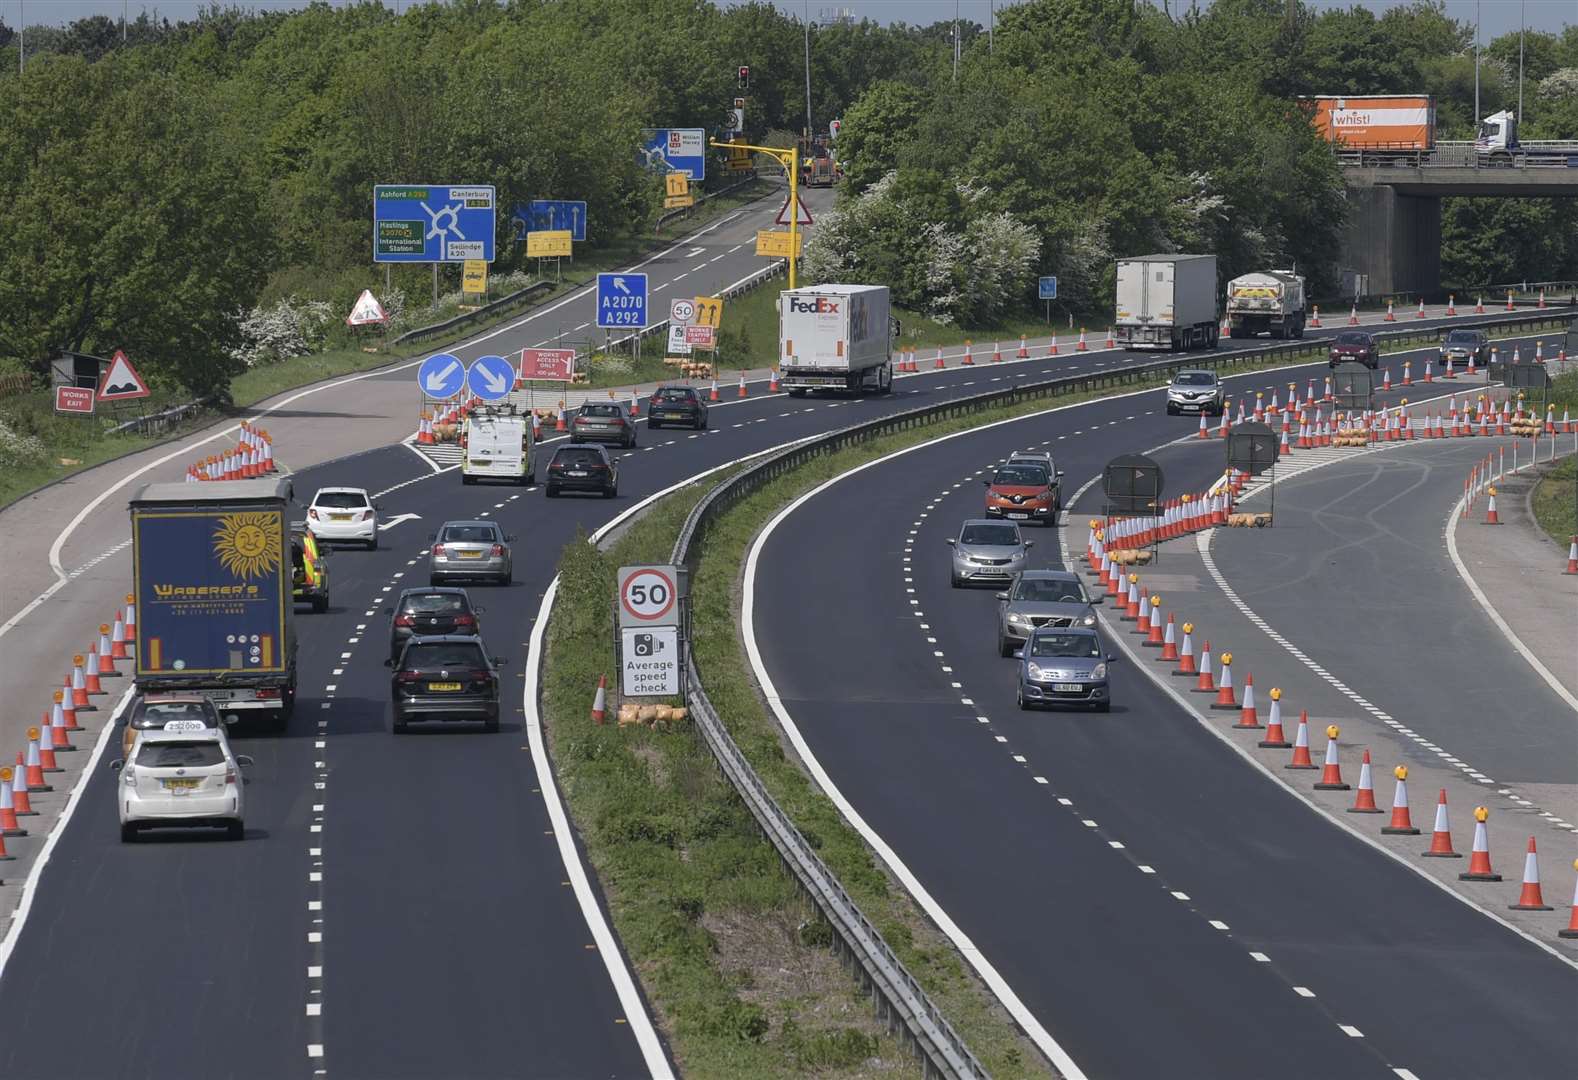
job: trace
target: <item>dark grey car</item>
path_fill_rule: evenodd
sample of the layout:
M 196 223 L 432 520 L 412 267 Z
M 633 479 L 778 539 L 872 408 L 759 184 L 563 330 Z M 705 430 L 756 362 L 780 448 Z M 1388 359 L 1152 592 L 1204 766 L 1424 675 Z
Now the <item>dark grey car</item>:
M 601 402 L 587 402 L 580 407 L 570 427 L 570 439 L 571 443 L 596 442 L 632 448 L 637 447 L 637 436 L 635 424 L 629 413 L 626 405 L 613 401 Z
M 556 499 L 563 491 L 579 491 L 599 493 L 606 498 L 614 498 L 618 495 L 619 466 L 607 449 L 601 446 L 559 446 L 545 472 L 545 496 Z
M 998 624 L 998 648 L 1001 656 L 1008 657 L 1038 628 L 1092 627 L 1097 621 L 1092 605 L 1100 600 L 1091 598 L 1077 574 L 1058 570 L 1026 570 L 1017 575 L 1008 590 L 997 594 L 1000 605 Z
M 391 690 L 394 733 L 404 733 L 412 720 L 481 721 L 488 732 L 498 731 L 500 658 L 488 656 L 480 638 L 452 636 L 411 637 L 398 659 L 384 661 L 392 669 Z
M 407 641 L 414 636 L 454 635 L 461 636 L 477 636 L 480 632 L 478 617 L 484 609 L 473 605 L 465 589 L 454 587 L 415 587 L 403 590 L 393 605 L 384 609 L 384 613 L 391 616 L 390 635 L 390 658 L 397 660 Z
M 1472 356 L 1477 369 L 1484 370 L 1490 362 L 1490 339 L 1484 331 L 1465 329 L 1454 329 L 1447 333 L 1439 348 L 1438 363 L 1450 370 L 1460 365 L 1466 368 Z
M 1108 667 L 1117 657 L 1104 653 L 1101 639 L 1094 628 L 1071 627 L 1058 629 L 1046 628 L 1035 630 L 1022 648 L 1014 654 L 1019 657 L 1018 704 L 1022 710 L 1051 705 L 1086 705 L 1103 712 L 1109 711 L 1111 699 L 1108 681 Z
M 649 399 L 647 421 L 649 429 L 658 429 L 669 424 L 679 424 L 698 430 L 706 430 L 708 426 L 708 408 L 699 391 L 689 386 L 660 386 Z

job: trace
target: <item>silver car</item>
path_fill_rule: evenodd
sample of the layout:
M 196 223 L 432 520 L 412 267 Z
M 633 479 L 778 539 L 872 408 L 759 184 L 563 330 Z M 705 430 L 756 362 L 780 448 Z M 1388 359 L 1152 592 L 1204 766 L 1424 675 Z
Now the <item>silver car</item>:
M 1091 627 L 1097 622 L 1092 605 L 1100 600 L 1091 598 L 1077 574 L 1058 570 L 1027 570 L 1016 576 L 1009 590 L 996 594 L 1000 604 L 998 634 L 998 648 L 1001 656 L 1008 657 L 1038 628 Z
M 447 579 L 489 580 L 508 585 L 513 579 L 511 544 L 515 537 L 505 535 L 498 523 L 484 520 L 446 522 L 431 538 L 434 542 L 430 552 L 430 585 L 437 586 Z
M 1166 410 L 1168 415 L 1176 415 L 1183 412 L 1220 415 L 1225 407 L 1225 395 L 1223 387 L 1216 373 L 1211 370 L 1178 370 L 1166 391 Z
M 1488 335 L 1482 330 L 1452 329 L 1440 344 L 1438 363 L 1450 370 L 1460 365 L 1466 368 L 1471 358 L 1479 369 L 1487 368 L 1490 358 L 1490 341 Z
M 1026 566 L 1028 551 L 1034 542 L 1023 539 L 1016 523 L 973 518 L 963 523 L 958 537 L 946 539 L 953 548 L 952 557 L 951 584 L 955 588 L 970 584 L 995 584 L 1009 581 Z
M 1101 639 L 1094 628 L 1074 627 L 1058 629 L 1045 628 L 1034 631 L 1023 647 L 1014 653 L 1019 658 L 1018 705 L 1023 710 L 1050 705 L 1088 705 L 1101 712 L 1109 712 L 1111 699 L 1108 680 L 1108 666 L 1117 659 L 1112 654 L 1104 655 Z

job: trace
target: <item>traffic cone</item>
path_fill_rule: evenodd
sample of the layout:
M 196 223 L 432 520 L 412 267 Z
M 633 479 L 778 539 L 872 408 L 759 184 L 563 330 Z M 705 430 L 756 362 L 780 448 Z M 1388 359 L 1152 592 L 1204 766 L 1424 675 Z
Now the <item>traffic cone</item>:
M 35 726 L 27 730 L 27 745 L 25 761 L 18 764 L 24 764 L 24 779 L 29 792 L 52 791 L 52 787 L 45 782 L 40 750 L 41 729 Z M 23 755 L 19 752 L 19 758 Z
M 1430 849 L 1422 854 L 1426 857 L 1460 858 L 1462 856 L 1453 850 L 1448 814 L 1446 790 L 1440 789 Z
M 992 359 L 992 363 L 1002 363 L 1002 358 L 1000 350 L 1000 342 L 994 340 L 994 347 Z
M 1307 710 L 1301 710 L 1294 743 L 1291 762 L 1283 767 L 1288 769 L 1305 770 L 1312 770 L 1316 767 L 1311 760 L 1308 741 L 1308 723 Z
M 1477 297 L 1475 312 L 1477 314 L 1484 314 L 1486 310 L 1484 304 L 1482 295 Z
M 1418 835 L 1420 830 L 1412 825 L 1407 797 L 1406 780 L 1408 769 L 1400 764 L 1394 770 L 1396 783 L 1390 823 L 1381 830 L 1384 835 Z
M 1538 309 L 1543 310 L 1547 308 L 1545 290 L 1542 288 L 1539 293 Z
M 1392 388 L 1390 372 L 1389 368 L 1384 370 L 1382 391 L 1390 391 Z
M 111 655 L 111 645 L 109 637 L 110 628 L 109 624 L 101 624 L 99 628 L 99 642 L 97 647 L 98 661 L 98 673 L 101 678 L 109 677 L 116 678 L 121 677 L 121 673 L 115 669 L 113 659 Z
M 1171 673 L 1175 676 L 1187 677 L 1197 675 L 1192 643 L 1192 636 L 1193 624 L 1186 621 L 1183 625 L 1183 638 L 1177 658 L 1179 666 Z
M 963 366 L 974 366 L 973 353 L 973 343 L 970 339 L 966 339 L 964 353 L 962 360 Z
M 1269 692 L 1270 702 L 1266 727 L 1266 737 L 1257 744 L 1263 748 L 1288 748 L 1291 744 L 1287 742 L 1281 721 L 1280 701 L 1282 694 L 1280 688 L 1273 687 Z
M 1226 711 L 1239 709 L 1231 676 L 1232 653 L 1224 652 L 1221 657 L 1220 675 L 1217 687 L 1217 697 L 1210 707 L 1214 710 Z
M 1355 804 L 1346 811 L 1350 813 L 1381 813 L 1374 800 L 1370 753 L 1367 748 L 1363 753 Z
M 1404 363 L 1402 379 L 1400 385 L 1404 387 L 1409 387 L 1412 385 L 1411 366 L 1411 360 L 1405 359 Z
M 46 711 L 43 713 L 39 729 L 38 748 L 39 761 L 43 772 L 48 773 L 56 773 L 62 771 L 55 756 L 53 730 L 50 713 Z
M 933 368 L 940 370 L 946 368 L 946 364 L 942 349 L 938 347 Z
M 1578 535 L 1574 535 L 1571 540 L 1566 567 L 1563 573 L 1567 575 L 1578 575 Z
M 1113 328 L 1109 326 L 1104 344 L 1104 348 L 1111 349 L 1116 348 L 1116 343 L 1114 335 Z
M 1159 659 L 1165 662 L 1173 662 L 1178 659 L 1178 655 L 1175 634 L 1175 623 L 1173 613 L 1169 613 L 1166 624 Z
M 1489 811 L 1485 806 L 1475 807 L 1474 815 L 1476 823 L 1473 843 L 1468 870 L 1459 875 L 1459 880 L 1497 882 L 1502 880 L 1501 876 L 1493 871 L 1488 850 L 1488 831 L 1487 824 Z
M 1355 302 L 1352 307 L 1348 319 L 1348 325 L 1352 326 L 1356 326 L 1361 323 L 1357 314 L 1357 307 Z
M 1575 893 L 1568 927 L 1558 931 L 1558 936 L 1562 938 L 1578 938 L 1578 886 L 1575 886 Z M 1578 859 L 1573 863 L 1575 871 L 1578 871 Z
M 1083 352 L 1088 351 L 1088 345 L 1086 339 L 1086 331 L 1082 326 L 1076 348 L 1076 352 Z
M 7 853 L 4 842 L 4 832 L 0 829 L 0 861 L 12 861 L 16 857 Z
M 1127 588 L 1126 609 L 1120 616 L 1120 621 L 1138 621 L 1140 604 L 1140 591 L 1138 585 L 1138 575 L 1130 573 L 1126 578 Z
M 565 403 L 561 398 L 557 410 L 555 428 L 556 432 L 567 432 L 569 427 Z
M 1146 640 L 1141 644 L 1145 647 L 1162 648 L 1165 640 L 1160 610 L 1160 596 L 1152 596 L 1151 602 L 1149 628 Z M 1169 615 L 1169 628 L 1171 624 Z
M 1396 319 L 1393 308 L 1393 301 L 1388 300 L 1387 311 L 1383 321 L 1390 322 L 1395 322 Z
M 639 418 L 641 413 L 638 395 L 633 387 L 630 394 L 630 415 L 634 418 Z
M 1313 328 L 1320 328 L 1322 325 L 1320 318 L 1318 306 L 1314 306 L 1312 310 L 1312 316 L 1307 325 Z
M 1198 436 L 1199 439 L 1207 439 L 1209 436 L 1207 421 L 1205 412 L 1202 410 L 1199 421 Z
M 1425 305 L 1424 301 L 1421 297 L 1416 314 L 1416 319 L 1426 319 Z
M 1482 524 L 1491 525 L 1497 525 L 1501 524 L 1496 507 L 1496 489 L 1492 486 L 1487 489 L 1489 497 L 1486 513 L 1486 517 Z
M 136 607 L 134 594 L 127 593 L 125 597 L 124 630 L 129 642 L 135 642 L 136 624 Z
M 739 374 L 738 392 L 737 397 L 742 400 L 748 396 L 748 392 L 746 382 L 745 371 L 741 370 Z
M 770 376 L 768 389 L 769 393 L 775 393 L 779 392 L 778 374 L 778 369 L 775 367 L 770 370 Z M 906 370 L 901 359 L 900 370 Z
M 1458 314 L 1455 308 L 1455 295 L 1449 294 L 1449 301 L 1445 313 L 1447 317 L 1454 317 Z
M 600 675 L 597 686 L 591 711 L 591 718 L 594 723 L 600 725 L 605 724 L 606 712 L 606 675 Z
M 1136 589 L 1139 593 L 1139 604 L 1133 620 L 1137 625 L 1130 631 L 1133 633 L 1148 634 L 1151 615 L 1151 607 L 1150 596 L 1136 585 Z
M 1029 359 L 1029 354 L 1026 342 L 1026 335 L 1021 335 L 1019 347 L 1016 353 L 1016 359 Z
M 77 711 L 96 711 L 96 707 L 90 702 L 83 665 L 83 657 L 78 654 L 73 656 L 73 667 L 68 684 L 70 688 L 73 708 Z
M 99 679 L 97 649 L 90 647 L 84 670 L 84 682 L 86 691 L 90 697 L 103 695 L 107 693 L 104 689 Z
M 1056 332 L 1052 336 L 1048 349 L 1047 356 L 1053 356 L 1058 355 L 1058 342 Z
M 1521 890 L 1518 903 L 1508 906 L 1510 910 L 1542 911 L 1554 909 L 1543 902 L 1537 862 L 1536 841 L 1532 835 L 1528 842 Z
M 1219 338 L 1228 339 L 1232 338 L 1231 329 L 1230 318 L 1224 315 L 1219 330 Z
M 12 778 L 13 772 L 10 767 L 0 767 L 0 835 L 13 836 L 25 836 L 27 831 L 20 826 L 12 788 Z
M 1240 718 L 1234 726 L 1238 729 L 1260 729 L 1264 726 L 1259 723 L 1255 701 L 1252 674 L 1246 675 L 1243 700 L 1241 707 Z
M 58 749 L 75 749 L 66 742 L 66 734 L 72 730 L 83 730 L 76 722 L 74 709 L 69 705 L 65 690 L 55 691 L 52 709 L 49 720 L 51 727 L 59 729 L 60 735 L 52 738 L 51 745 Z
M 120 614 L 117 612 L 114 617 L 111 636 L 111 655 L 113 659 L 128 659 L 127 642 Z
M 1313 786 L 1318 790 L 1347 790 L 1350 786 L 1342 780 L 1337 750 L 1337 739 L 1340 733 L 1340 728 L 1334 724 L 1325 729 L 1328 739 L 1325 759 L 1321 780 Z
M 709 401 L 716 402 L 720 400 L 720 397 L 716 377 L 712 379 Z
M 1513 295 L 1514 295 L 1512 290 L 1508 290 L 1505 308 L 1505 311 L 1511 312 L 1515 310 Z
M 32 809 L 22 766 L 22 753 L 17 754 L 17 768 L 13 770 L 10 766 L 0 767 L 0 776 L 9 779 L 14 810 L 17 817 L 30 816 L 37 816 L 37 811 Z
M 1209 640 L 1204 642 L 1200 658 L 1197 684 L 1192 692 L 1199 693 L 1215 693 L 1211 660 L 1211 650 Z

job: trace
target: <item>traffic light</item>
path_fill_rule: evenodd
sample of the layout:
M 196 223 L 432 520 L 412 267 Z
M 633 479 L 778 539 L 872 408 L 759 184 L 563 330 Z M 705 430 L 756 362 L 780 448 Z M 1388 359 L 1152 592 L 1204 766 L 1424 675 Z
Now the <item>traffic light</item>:
M 738 67 L 738 88 L 745 91 L 749 86 L 749 76 L 750 70 L 748 66 L 742 65 Z

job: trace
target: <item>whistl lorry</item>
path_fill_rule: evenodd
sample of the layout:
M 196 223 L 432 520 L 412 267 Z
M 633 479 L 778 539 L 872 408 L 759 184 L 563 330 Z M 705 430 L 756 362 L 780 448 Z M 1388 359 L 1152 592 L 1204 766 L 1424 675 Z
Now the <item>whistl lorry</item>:
M 1116 344 L 1130 350 L 1172 350 L 1216 347 L 1220 333 L 1216 255 L 1159 254 L 1120 260 L 1116 267 L 1116 315 L 1114 333 Z
M 535 482 L 535 450 L 530 419 L 512 407 L 484 406 L 467 417 L 460 436 L 465 455 L 461 470 L 463 484 L 473 484 L 481 478 L 499 479 L 529 485 Z
M 1321 135 L 1340 149 L 1429 151 L 1435 148 L 1436 111 L 1433 97 L 1425 95 L 1328 95 L 1301 98 L 1300 102 L 1308 109 L 1313 124 Z
M 146 485 L 130 502 L 135 605 L 135 683 L 140 692 L 195 691 L 212 700 L 227 724 L 255 718 L 282 732 L 293 710 L 297 691 L 297 656 L 288 511 L 294 495 L 289 479 L 268 479 Z
M 1232 338 L 1251 337 L 1267 331 L 1274 338 L 1302 338 L 1305 324 L 1305 279 L 1291 270 L 1270 270 L 1247 274 L 1234 279 L 1227 284 L 1227 315 Z
M 782 291 L 779 298 L 780 334 L 779 361 L 781 385 L 793 396 L 803 396 L 808 390 L 817 389 L 857 392 L 889 393 L 893 384 L 892 341 L 894 325 L 890 317 L 889 289 L 884 286 L 828 284 Z

